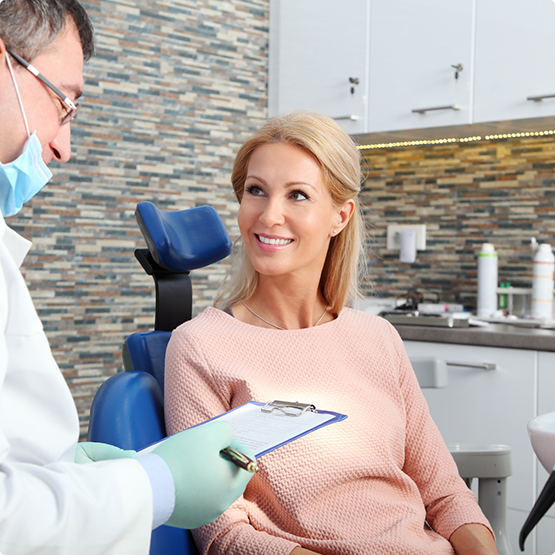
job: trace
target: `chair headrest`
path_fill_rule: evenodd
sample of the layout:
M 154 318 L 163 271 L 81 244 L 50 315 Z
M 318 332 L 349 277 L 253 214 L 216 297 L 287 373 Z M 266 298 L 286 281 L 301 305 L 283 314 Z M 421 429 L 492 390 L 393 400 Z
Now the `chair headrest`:
M 158 209 L 155 205 L 146 201 L 138 204 L 135 213 L 138 224 L 152 256 L 157 263 L 165 269 L 184 272 L 207 266 L 228 256 L 231 252 L 232 244 L 224 225 L 218 214 L 212 207 L 207 205 L 179 211 L 167 211 Z

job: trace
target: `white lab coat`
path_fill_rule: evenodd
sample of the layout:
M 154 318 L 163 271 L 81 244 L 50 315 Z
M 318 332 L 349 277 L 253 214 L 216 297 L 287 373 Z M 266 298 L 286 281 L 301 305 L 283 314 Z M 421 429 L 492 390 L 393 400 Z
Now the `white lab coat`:
M 137 460 L 127 459 L 80 465 L 73 462 L 79 431 L 77 412 L 67 385 L 52 355 L 42 326 L 19 268 L 31 244 L 8 227 L 0 213 L 0 552 L 4 555 L 96 555 L 103 554 L 126 555 L 148 554 L 152 523 L 152 492 L 148 476 Z

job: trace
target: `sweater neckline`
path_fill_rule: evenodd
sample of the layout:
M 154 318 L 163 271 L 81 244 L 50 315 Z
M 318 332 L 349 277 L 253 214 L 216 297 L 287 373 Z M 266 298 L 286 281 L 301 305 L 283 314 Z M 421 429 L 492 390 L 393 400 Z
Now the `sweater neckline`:
M 240 321 L 228 312 L 214 307 L 207 307 L 204 311 L 209 311 L 219 318 L 226 319 L 226 322 L 232 321 L 237 327 L 244 327 L 251 330 L 254 329 L 267 332 L 284 335 L 284 334 L 301 333 L 316 333 L 320 331 L 329 329 L 341 320 L 343 319 L 344 315 L 348 309 L 347 307 L 343 308 L 336 318 L 329 322 L 307 328 L 303 328 L 287 330 L 282 330 L 262 327 Z

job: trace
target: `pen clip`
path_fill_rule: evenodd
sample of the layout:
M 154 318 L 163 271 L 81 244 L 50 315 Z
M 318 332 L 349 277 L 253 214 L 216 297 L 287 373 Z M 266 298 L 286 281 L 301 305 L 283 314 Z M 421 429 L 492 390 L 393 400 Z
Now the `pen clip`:
M 272 402 L 267 402 L 261 409 L 262 412 L 271 413 L 276 410 L 287 416 L 298 417 L 307 412 L 316 412 L 316 407 L 312 404 L 275 400 Z

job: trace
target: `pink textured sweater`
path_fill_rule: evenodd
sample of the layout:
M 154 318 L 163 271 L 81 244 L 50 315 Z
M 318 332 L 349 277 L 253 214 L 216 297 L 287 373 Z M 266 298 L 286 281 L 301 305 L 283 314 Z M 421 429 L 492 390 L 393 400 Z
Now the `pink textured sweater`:
M 314 403 L 316 407 L 348 414 L 347 420 L 327 426 L 259 458 L 260 471 L 250 482 L 244 495 L 215 522 L 193 532 L 202 553 L 233 555 L 288 555 L 298 544 L 323 555 L 399 554 L 415 555 L 454 554 L 448 537 L 464 523 L 480 523 L 490 527 L 471 493 L 459 477 L 454 463 L 432 419 L 398 334 L 385 320 L 346 307 L 334 321 L 313 328 L 286 331 L 266 329 L 246 324 L 213 307 L 173 331 L 166 357 L 165 397 L 168 433 L 174 433 L 251 400 L 270 401 L 277 399 Z

